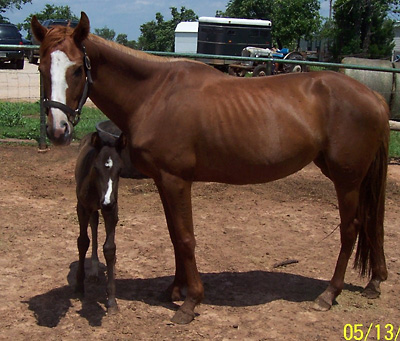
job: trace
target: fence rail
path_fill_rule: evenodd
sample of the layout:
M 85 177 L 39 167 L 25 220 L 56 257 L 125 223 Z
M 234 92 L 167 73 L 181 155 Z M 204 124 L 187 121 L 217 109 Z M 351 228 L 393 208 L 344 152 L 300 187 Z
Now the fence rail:
M 264 62 L 269 64 L 276 63 L 303 65 L 314 67 L 319 67 L 333 69 L 349 69 L 380 72 L 388 72 L 394 74 L 400 73 L 400 68 L 395 68 L 349 64 L 294 60 L 289 60 L 273 58 L 245 57 L 201 54 L 165 52 L 151 51 L 146 51 L 146 52 L 154 55 L 178 58 L 185 58 L 201 60 L 228 60 L 234 62 L 242 62 L 249 61 Z M 34 87 L 34 93 L 29 92 L 28 97 L 35 100 L 43 100 L 43 94 L 41 94 L 41 81 L 39 75 L 35 74 L 28 82 L 24 81 L 17 85 L 16 91 L 20 91 L 24 87 Z M 13 81 L 12 75 L 5 79 L 5 81 L 0 79 L 0 98 L 5 99 L 2 93 L 6 91 L 12 99 L 17 99 L 18 95 L 8 89 L 7 83 Z M 19 50 L 28 50 L 39 49 L 39 45 L 0 45 L 0 51 Z M 41 124 L 41 132 L 40 143 L 41 145 L 45 143 L 45 111 L 42 106 L 40 118 Z M 391 129 L 400 131 L 400 122 L 390 121 Z M 22 73 L 19 71 L 15 73 Z

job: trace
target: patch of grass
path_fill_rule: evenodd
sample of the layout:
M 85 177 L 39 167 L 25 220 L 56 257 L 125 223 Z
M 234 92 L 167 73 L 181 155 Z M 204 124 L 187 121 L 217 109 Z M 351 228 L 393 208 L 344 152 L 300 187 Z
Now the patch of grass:
M 389 156 L 391 157 L 400 158 L 400 132 L 395 131 L 391 131 L 389 149 Z
M 40 137 L 40 106 L 39 102 L 32 103 L 24 102 L 20 102 L 16 103 L 12 102 L 0 102 L 0 139 L 9 138 L 34 140 L 39 141 Z M 87 133 L 95 131 L 95 127 L 96 123 L 108 119 L 99 109 L 95 108 L 84 107 L 81 116 L 81 120 L 74 130 L 74 139 L 79 140 L 84 137 Z
M 39 141 L 40 135 L 40 107 L 39 102 L 34 103 L 20 102 L 16 103 L 12 102 L 0 102 L 0 139 L 9 138 L 34 140 Z M 84 107 L 82 113 L 80 123 L 74 128 L 74 139 L 79 140 L 89 133 L 95 131 L 95 126 L 98 122 L 109 119 L 97 108 Z M 391 134 L 389 153 L 390 157 L 400 158 L 400 132 L 396 132 L 392 131 Z

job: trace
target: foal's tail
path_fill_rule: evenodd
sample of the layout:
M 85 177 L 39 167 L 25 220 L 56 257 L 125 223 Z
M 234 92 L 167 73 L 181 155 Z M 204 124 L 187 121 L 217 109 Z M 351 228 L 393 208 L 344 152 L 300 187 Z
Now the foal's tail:
M 372 269 L 381 269 L 382 280 L 386 279 L 387 273 L 383 249 L 384 231 L 383 222 L 384 222 L 386 178 L 387 180 L 388 158 L 389 130 L 384 138 L 366 175 L 361 185 L 357 218 L 361 226 L 360 226 L 358 242 L 354 265 L 355 268 L 358 268 L 362 276 L 366 275 L 371 276 Z

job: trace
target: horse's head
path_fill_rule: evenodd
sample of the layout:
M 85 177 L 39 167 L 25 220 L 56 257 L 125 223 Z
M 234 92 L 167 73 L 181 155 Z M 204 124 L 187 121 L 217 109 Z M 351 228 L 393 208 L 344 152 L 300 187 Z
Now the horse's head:
M 121 151 L 126 145 L 126 139 L 123 134 L 115 141 L 111 143 L 102 139 L 97 132 L 92 134 L 90 143 L 92 147 L 96 149 L 97 155 L 93 163 L 94 180 L 96 184 L 98 194 L 100 198 L 100 205 L 103 210 L 112 209 L 117 202 L 119 177 L 123 167 L 123 161 L 121 157 Z
M 80 116 L 80 112 L 88 96 L 88 88 L 91 81 L 90 62 L 85 50 L 84 41 L 89 35 L 90 27 L 89 20 L 85 13 L 82 12 L 80 21 L 76 28 L 58 26 L 48 29 L 41 25 L 34 15 L 31 22 L 32 32 L 41 44 L 40 49 L 40 64 L 39 69 L 42 75 L 44 90 L 44 105 L 47 109 L 47 134 L 49 138 L 54 144 L 61 145 L 67 145 L 71 142 L 72 138 L 73 127 L 77 124 Z

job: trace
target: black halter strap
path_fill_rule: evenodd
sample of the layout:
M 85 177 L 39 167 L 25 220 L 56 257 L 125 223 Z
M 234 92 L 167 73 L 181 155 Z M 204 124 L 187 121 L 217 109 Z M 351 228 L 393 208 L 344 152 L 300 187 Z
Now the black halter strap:
M 74 110 L 65 104 L 57 101 L 53 101 L 46 98 L 43 101 L 43 106 L 48 109 L 52 108 L 56 108 L 61 110 L 67 115 L 68 119 L 73 126 L 76 126 L 80 120 L 81 111 L 89 96 L 89 87 L 93 82 L 91 71 L 91 65 L 90 60 L 86 52 L 86 49 L 84 45 L 82 45 L 82 50 L 84 55 L 83 59 L 84 63 L 84 67 L 86 78 L 84 87 L 82 95 L 78 105 L 77 109 Z

